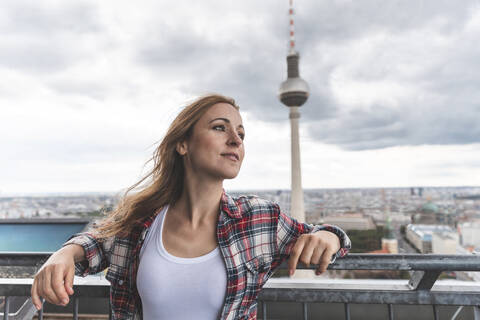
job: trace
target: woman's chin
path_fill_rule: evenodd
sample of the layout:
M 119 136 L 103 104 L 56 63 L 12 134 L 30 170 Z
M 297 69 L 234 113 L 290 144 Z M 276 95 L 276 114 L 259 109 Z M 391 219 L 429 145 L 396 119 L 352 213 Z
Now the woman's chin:
M 224 172 L 223 175 L 223 179 L 233 179 L 237 177 L 239 172 L 240 171 L 237 171 L 233 172 Z

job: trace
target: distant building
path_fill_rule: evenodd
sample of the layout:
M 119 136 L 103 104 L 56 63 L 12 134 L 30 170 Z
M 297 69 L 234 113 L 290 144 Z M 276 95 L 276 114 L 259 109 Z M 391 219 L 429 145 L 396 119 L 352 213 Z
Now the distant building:
M 410 195 L 412 196 L 419 195 L 417 196 L 422 197 L 423 193 L 423 188 L 421 187 L 417 188 L 411 187 L 410 190 Z M 414 190 L 417 189 L 417 192 Z
M 460 241 L 462 246 L 467 246 L 480 247 L 480 221 L 476 221 L 460 223 L 458 226 L 458 231 L 460 235 Z
M 432 232 L 432 253 L 437 254 L 457 254 L 457 247 L 459 243 L 459 238 L 457 233 L 453 232 Z
M 382 246 L 382 253 L 397 254 L 398 254 L 398 240 L 396 239 L 382 238 L 381 242 Z
M 386 252 L 387 253 L 393 254 L 397 254 L 398 252 L 398 241 L 395 237 L 390 217 L 389 212 L 387 212 L 388 216 L 387 220 L 386 229 L 387 233 L 386 236 L 381 239 L 382 250 Z
M 413 214 L 411 219 L 413 224 L 430 224 L 434 225 L 439 224 L 453 225 L 454 221 L 453 216 L 447 212 L 443 212 L 439 209 L 437 205 L 430 200 L 429 200 L 419 208 Z
M 406 237 L 413 246 L 422 253 L 439 253 L 450 250 L 453 245 L 455 241 L 455 250 L 458 243 L 458 235 L 451 227 L 443 225 L 431 225 L 413 224 L 409 224 L 406 229 Z M 442 245 L 447 246 L 446 250 L 441 248 Z M 434 235 L 435 233 L 435 245 L 433 242 Z
M 330 216 L 324 217 L 321 222 L 322 223 L 330 224 L 339 226 L 344 230 L 372 230 L 377 228 L 372 218 L 359 213 L 353 213 L 351 214 L 346 214 Z

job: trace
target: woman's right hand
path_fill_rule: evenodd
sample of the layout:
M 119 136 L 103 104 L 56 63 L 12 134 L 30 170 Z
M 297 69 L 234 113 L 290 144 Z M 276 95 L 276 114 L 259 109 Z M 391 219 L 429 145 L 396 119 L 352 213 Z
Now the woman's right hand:
M 75 271 L 75 252 L 78 252 L 78 248 L 72 248 L 78 245 L 68 245 L 52 254 L 49 258 L 36 274 L 32 286 L 31 292 L 32 302 L 39 311 L 43 304 L 40 298 L 43 298 L 50 303 L 65 306 L 69 303 L 69 295 L 73 295 L 73 282 Z

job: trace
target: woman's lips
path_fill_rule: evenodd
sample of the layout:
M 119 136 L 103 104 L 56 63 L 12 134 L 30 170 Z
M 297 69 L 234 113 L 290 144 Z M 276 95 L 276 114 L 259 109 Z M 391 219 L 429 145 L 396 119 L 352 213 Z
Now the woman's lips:
M 235 153 L 225 153 L 221 154 L 221 155 L 233 161 L 239 161 L 239 156 Z

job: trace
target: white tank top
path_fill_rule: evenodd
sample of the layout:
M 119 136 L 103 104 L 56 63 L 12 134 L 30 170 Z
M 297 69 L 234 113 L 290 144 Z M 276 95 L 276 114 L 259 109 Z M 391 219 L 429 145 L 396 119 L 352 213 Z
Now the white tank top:
M 140 261 L 137 276 L 137 288 L 142 301 L 143 319 L 148 320 L 177 319 L 182 320 L 201 319 L 210 320 L 219 318 L 224 302 L 227 283 L 227 274 L 224 261 L 218 247 L 204 255 L 192 258 L 183 258 L 174 256 L 168 253 L 163 245 L 162 232 L 168 205 L 157 216 L 151 226 L 140 252 Z

